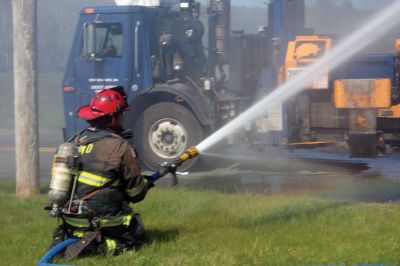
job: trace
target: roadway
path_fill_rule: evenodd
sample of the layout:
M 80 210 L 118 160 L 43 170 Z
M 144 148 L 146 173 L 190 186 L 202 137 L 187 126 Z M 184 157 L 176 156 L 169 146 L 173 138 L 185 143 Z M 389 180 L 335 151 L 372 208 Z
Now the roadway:
M 349 200 L 362 200 L 383 201 L 400 199 L 400 153 L 391 154 L 381 158 L 359 159 L 349 158 L 347 154 L 339 151 L 333 152 L 305 150 L 289 151 L 276 148 L 267 148 L 262 154 L 244 147 L 240 147 L 221 152 L 205 152 L 199 158 L 197 169 L 185 176 L 179 177 L 180 184 L 195 189 L 210 189 L 230 193 L 257 193 L 267 195 L 310 195 L 319 197 Z M 46 183 L 50 181 L 51 161 L 56 148 L 62 141 L 62 130 L 41 130 L 39 135 L 40 151 L 40 183 Z M 14 131 L 0 129 L 0 179 L 15 179 L 15 166 Z M 157 186 L 168 186 L 169 179 L 165 178 L 157 182 Z
M 62 142 L 62 130 L 40 130 L 39 135 L 40 156 L 39 158 L 40 164 L 40 168 L 39 172 L 40 176 L 40 180 L 44 182 L 50 179 L 51 164 L 52 158 L 57 146 Z M 15 139 L 14 130 L 10 129 L 0 129 L 0 178 L 15 179 Z

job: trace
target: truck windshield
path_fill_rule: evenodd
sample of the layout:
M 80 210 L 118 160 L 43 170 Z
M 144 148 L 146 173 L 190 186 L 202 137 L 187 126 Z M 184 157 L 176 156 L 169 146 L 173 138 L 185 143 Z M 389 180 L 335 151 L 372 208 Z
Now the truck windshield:
M 82 54 L 84 57 L 91 58 L 112 58 L 121 57 L 123 54 L 123 44 L 122 25 L 119 23 L 86 23 L 84 31 L 84 42 Z

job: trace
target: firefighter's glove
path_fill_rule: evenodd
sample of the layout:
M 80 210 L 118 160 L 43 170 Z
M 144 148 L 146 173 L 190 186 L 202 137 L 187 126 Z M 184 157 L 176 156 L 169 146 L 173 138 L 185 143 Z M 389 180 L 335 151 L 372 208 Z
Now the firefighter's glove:
M 150 180 L 152 180 L 152 176 L 143 175 L 144 179 L 145 178 L 147 182 L 147 184 L 151 183 L 151 185 L 148 185 L 147 189 L 148 188 L 149 189 L 155 186 L 154 184 L 155 183 Z

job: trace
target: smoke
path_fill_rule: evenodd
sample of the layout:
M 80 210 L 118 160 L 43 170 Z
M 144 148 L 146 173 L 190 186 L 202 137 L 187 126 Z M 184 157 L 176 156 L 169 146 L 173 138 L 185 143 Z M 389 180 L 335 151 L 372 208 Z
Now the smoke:
M 367 0 L 338 0 L 334 1 L 330 0 L 324 0 L 312 1 L 308 0 L 306 8 L 306 27 L 314 29 L 315 34 L 326 34 L 331 35 L 338 41 L 339 41 L 350 33 L 368 23 L 372 15 L 377 12 L 377 10 L 384 8 L 394 1 L 390 0 L 379 1 Z M 366 54 L 376 53 L 380 54 L 385 53 L 393 54 L 395 41 L 398 36 L 400 36 L 400 28 L 394 28 L 384 36 L 382 36 L 382 41 L 373 44 L 362 50 L 362 53 L 368 53 Z

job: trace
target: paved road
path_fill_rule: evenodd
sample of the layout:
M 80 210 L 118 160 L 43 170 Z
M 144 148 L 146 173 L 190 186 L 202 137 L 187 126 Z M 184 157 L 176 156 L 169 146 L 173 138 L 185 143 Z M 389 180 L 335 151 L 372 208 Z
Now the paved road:
M 245 193 L 259 193 L 267 195 L 310 195 L 324 198 L 354 201 L 377 201 L 400 200 L 400 153 L 389 154 L 383 158 L 358 159 L 349 157 L 345 152 L 336 151 L 300 150 L 293 152 L 271 148 L 263 154 L 241 148 L 231 150 L 225 153 L 205 154 L 201 157 L 205 165 L 219 163 L 222 167 L 207 171 L 195 172 L 188 176 L 181 178 L 182 183 L 194 188 L 208 188 L 230 193 L 240 192 Z
M 40 130 L 39 134 L 40 158 L 40 177 L 41 181 L 45 181 L 49 180 L 50 176 L 51 161 L 56 148 L 62 141 L 62 129 L 58 130 Z M 0 129 L 0 178 L 15 178 L 15 139 L 14 130 L 6 129 Z
M 186 176 L 180 177 L 180 184 L 197 189 L 211 189 L 229 193 L 259 193 L 267 195 L 310 195 L 327 198 L 350 200 L 364 200 L 383 201 L 400 199 L 400 153 L 388 155 L 384 158 L 368 159 L 355 159 L 342 152 L 332 152 L 303 150 L 292 152 L 274 148 L 268 149 L 262 154 L 241 147 L 224 152 L 203 153 L 199 160 L 198 169 Z M 40 182 L 48 182 L 50 178 L 51 161 L 56 147 L 62 142 L 62 130 L 40 130 Z M 0 178 L 15 178 L 15 165 L 14 136 L 13 130 L 0 130 Z M 165 178 L 157 183 L 158 187 L 168 185 L 169 178 Z

